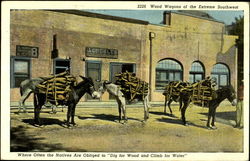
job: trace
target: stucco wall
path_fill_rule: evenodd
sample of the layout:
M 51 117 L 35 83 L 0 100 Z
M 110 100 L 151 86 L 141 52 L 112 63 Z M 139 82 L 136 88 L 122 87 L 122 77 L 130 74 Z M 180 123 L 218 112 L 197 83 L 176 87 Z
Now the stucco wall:
M 59 58 L 71 58 L 71 71 L 73 75 L 77 76 L 80 74 L 85 76 L 85 61 L 82 61 L 83 57 L 86 60 L 102 60 L 102 79 L 106 79 L 109 80 L 109 62 L 115 62 L 132 63 L 136 64 L 137 72 L 141 74 L 140 67 L 143 51 L 142 46 L 145 42 L 144 37 L 145 29 L 144 25 L 108 20 L 104 20 L 99 18 L 85 17 L 76 15 L 46 11 L 11 11 L 11 55 L 16 55 L 16 45 L 23 45 L 39 47 L 39 59 L 33 58 L 32 61 L 32 68 L 31 77 L 46 76 L 53 73 L 52 61 L 50 58 L 52 47 L 52 38 L 54 34 L 57 34 L 57 47 L 59 51 Z M 94 47 L 114 49 L 118 49 L 118 59 L 97 58 L 85 57 L 85 47 Z M 11 100 L 17 100 L 19 97 L 19 89 L 12 89 Z M 108 95 L 104 95 L 103 100 L 107 99 Z
M 23 45 L 39 47 L 39 58 L 32 58 L 32 68 L 31 77 L 45 76 L 53 73 L 53 65 L 50 56 L 52 48 L 52 36 L 57 33 L 57 47 L 59 50 L 59 58 L 71 58 L 71 71 L 74 76 L 85 75 L 85 60 L 97 60 L 102 62 L 101 73 L 102 79 L 109 80 L 110 69 L 110 62 L 115 62 L 132 63 L 136 64 L 136 70 L 137 76 L 149 83 L 151 77 L 152 86 L 151 87 L 152 97 L 151 101 L 164 101 L 161 91 L 155 91 L 155 68 L 158 62 L 163 59 L 170 58 L 177 60 L 182 64 L 184 72 L 183 75 L 183 80 L 188 81 L 189 75 L 189 71 L 193 62 L 199 60 L 205 66 L 205 75 L 209 76 L 211 72 L 213 65 L 218 62 L 226 64 L 230 68 L 231 76 L 231 82 L 233 85 L 236 77 L 235 68 L 235 57 L 236 49 L 234 46 L 236 37 L 223 35 L 224 24 L 218 22 L 172 13 L 170 26 L 162 25 L 156 25 L 124 22 L 110 19 L 106 19 L 49 11 L 20 10 L 11 12 L 11 24 L 10 28 L 11 36 L 11 55 L 15 57 L 16 51 L 16 45 Z M 85 47 L 94 47 L 114 49 L 118 49 L 118 59 L 94 58 L 85 56 Z M 17 101 L 20 97 L 18 88 L 11 88 L 11 101 Z M 149 33 L 154 32 L 156 36 L 152 41 L 152 67 L 150 72 L 150 44 Z M 101 100 L 108 101 L 108 94 L 105 94 Z M 32 101 L 32 97 L 27 101 Z
M 155 78 L 156 66 L 159 61 L 168 58 L 174 59 L 179 62 L 180 62 L 183 67 L 183 80 L 188 82 L 189 78 L 189 73 L 191 66 L 194 61 L 199 61 L 204 65 L 205 71 L 205 76 L 210 76 L 213 66 L 217 63 L 221 63 L 225 64 L 230 68 L 231 82 L 234 86 L 235 75 L 235 48 L 231 49 L 235 42 L 236 36 L 227 36 L 223 35 L 224 24 L 219 22 L 201 19 L 194 17 L 176 14 L 172 12 L 171 17 L 171 25 L 167 26 L 163 26 L 149 25 L 148 28 L 149 32 L 153 32 L 157 35 L 152 41 L 153 50 L 152 52 L 153 56 L 152 65 L 152 87 L 151 85 L 152 93 L 152 100 L 156 101 L 160 101 L 164 100 L 164 98 L 161 91 L 155 90 Z

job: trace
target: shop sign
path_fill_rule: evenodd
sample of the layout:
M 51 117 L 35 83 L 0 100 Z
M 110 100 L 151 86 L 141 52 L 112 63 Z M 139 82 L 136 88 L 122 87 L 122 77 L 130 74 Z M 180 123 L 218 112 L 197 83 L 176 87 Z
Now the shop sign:
M 16 48 L 16 56 L 28 57 L 37 58 L 38 58 L 39 52 L 39 48 L 37 47 L 25 46 L 21 45 L 17 45 Z
M 91 57 L 106 58 L 118 59 L 118 50 L 116 49 L 99 48 L 95 47 L 86 47 L 85 52 L 87 57 Z

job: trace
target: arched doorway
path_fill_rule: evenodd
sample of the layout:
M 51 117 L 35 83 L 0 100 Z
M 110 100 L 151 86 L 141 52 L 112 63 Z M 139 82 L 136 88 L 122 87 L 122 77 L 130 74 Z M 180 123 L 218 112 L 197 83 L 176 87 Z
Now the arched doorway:
M 182 81 L 183 77 L 183 69 L 182 65 L 178 61 L 171 59 L 165 59 L 160 61 L 159 61 L 156 67 L 156 89 L 164 89 L 165 85 L 171 81 Z

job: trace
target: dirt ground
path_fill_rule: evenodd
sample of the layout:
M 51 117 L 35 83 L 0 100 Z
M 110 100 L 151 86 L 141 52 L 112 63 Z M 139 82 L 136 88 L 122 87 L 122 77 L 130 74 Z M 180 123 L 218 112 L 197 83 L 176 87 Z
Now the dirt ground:
M 37 127 L 33 126 L 33 109 L 28 109 L 28 113 L 17 114 L 17 109 L 11 109 L 11 151 L 29 151 L 52 152 L 60 152 L 64 151 L 71 152 L 136 152 L 243 152 L 243 129 L 237 129 L 233 128 L 235 115 L 235 108 L 225 101 L 217 110 L 216 121 L 217 130 L 210 130 L 205 127 L 207 118 L 207 113 L 208 109 L 193 105 L 187 109 L 186 116 L 189 126 L 183 126 L 180 118 L 180 114 L 178 105 L 172 105 L 174 116 L 167 115 L 163 113 L 163 106 L 154 106 L 150 108 L 150 117 L 147 123 L 143 123 L 143 107 L 129 106 L 127 108 L 128 124 L 122 124 L 118 122 L 118 109 L 114 107 L 105 108 L 101 107 L 77 107 L 75 119 L 77 126 L 72 128 L 66 128 L 64 124 L 66 116 L 66 108 L 63 113 L 59 107 L 56 114 L 50 114 L 51 109 L 43 108 L 41 116 L 44 127 Z

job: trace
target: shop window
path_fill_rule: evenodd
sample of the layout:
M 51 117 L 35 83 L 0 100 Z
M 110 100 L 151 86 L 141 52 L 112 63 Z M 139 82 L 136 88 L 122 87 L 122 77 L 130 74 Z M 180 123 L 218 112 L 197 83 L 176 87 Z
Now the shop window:
M 217 88 L 222 88 L 220 87 L 226 86 L 230 84 L 230 74 L 229 69 L 226 65 L 219 63 L 221 64 L 218 64 L 214 65 L 214 66 L 211 73 L 212 78 L 214 78 L 215 79 L 217 84 Z
M 20 87 L 20 83 L 25 80 L 28 79 L 30 79 L 30 59 L 28 58 L 12 58 L 11 61 L 11 86 L 12 88 L 16 88 Z
M 191 67 L 191 69 L 189 73 L 189 82 L 192 83 L 199 81 L 204 79 L 205 74 L 203 65 L 199 62 L 194 62 Z
M 174 60 L 170 59 L 166 59 L 159 62 L 158 63 L 156 67 L 156 89 L 164 89 L 165 85 L 172 81 L 181 81 L 183 78 L 183 71 L 182 67 L 180 63 Z
M 70 70 L 70 60 L 66 59 L 67 60 L 63 59 L 55 59 L 54 66 L 54 74 L 56 74 L 61 73 L 68 69 Z

